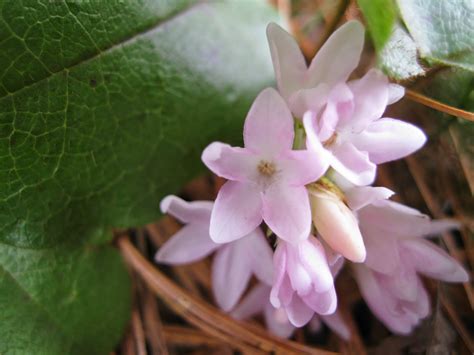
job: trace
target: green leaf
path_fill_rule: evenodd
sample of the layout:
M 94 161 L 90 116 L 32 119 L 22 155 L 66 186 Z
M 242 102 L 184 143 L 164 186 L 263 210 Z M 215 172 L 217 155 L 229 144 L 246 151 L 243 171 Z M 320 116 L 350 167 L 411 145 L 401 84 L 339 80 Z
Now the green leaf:
M 107 354 L 120 339 L 123 327 L 129 317 L 130 289 L 129 280 L 119 253 L 108 246 L 80 245 L 69 243 L 48 249 L 28 249 L 0 244 L 0 354 Z
M 397 24 L 394 28 L 390 38 L 378 56 L 378 66 L 390 77 L 397 80 L 403 80 L 424 74 L 425 72 L 421 65 L 418 63 L 417 54 L 417 49 L 415 43 L 403 28 Z
M 474 2 L 471 0 L 445 0 L 441 1 L 423 0 L 398 0 L 400 11 L 404 21 L 419 50 L 420 55 L 429 62 L 459 67 L 470 71 L 474 71 Z
M 378 51 L 382 50 L 385 44 L 388 40 L 391 34 L 396 18 L 396 9 L 393 0 L 356 0 L 366 20 L 368 29 L 374 43 L 375 47 Z
M 0 41 L 0 171 L 0 291 L 3 308 L 0 313 L 0 353 L 18 353 L 61 354 L 74 351 L 88 354 L 107 353 L 116 342 L 125 324 L 129 305 L 128 283 L 121 263 L 108 243 L 111 227 L 128 227 L 148 223 L 159 216 L 159 201 L 164 195 L 175 192 L 188 180 L 205 169 L 199 158 L 203 147 L 214 139 L 235 143 L 241 139 L 243 120 L 252 100 L 263 87 L 272 84 L 272 67 L 265 37 L 266 23 L 276 20 L 276 13 L 265 3 L 257 0 L 238 3 L 232 1 L 210 2 L 155 0 L 124 1 L 29 1 L 27 6 L 20 2 L 11 0 L 1 2 Z

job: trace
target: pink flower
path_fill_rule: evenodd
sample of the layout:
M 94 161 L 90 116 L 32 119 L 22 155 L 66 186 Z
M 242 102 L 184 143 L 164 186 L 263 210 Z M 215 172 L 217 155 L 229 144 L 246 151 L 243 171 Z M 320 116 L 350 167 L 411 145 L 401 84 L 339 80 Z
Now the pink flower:
M 375 180 L 376 165 L 404 157 L 419 149 L 425 143 L 426 138 L 423 132 L 413 125 L 393 118 L 381 118 L 387 105 L 392 103 L 394 99 L 390 97 L 390 85 L 386 77 L 379 70 L 372 69 L 361 79 L 336 85 L 328 95 L 326 106 L 319 111 L 307 111 L 303 119 L 307 136 L 307 147 L 324 157 L 329 165 L 351 182 L 357 185 L 365 185 L 370 184 Z
M 336 309 L 337 300 L 333 282 L 333 276 L 327 262 L 322 244 L 315 237 L 311 237 L 296 244 L 290 244 L 280 239 L 274 255 L 274 281 L 270 296 L 270 301 L 275 308 L 283 308 L 286 312 L 291 323 L 299 328 L 309 322 L 315 312 L 324 315 L 333 313 Z
M 237 241 L 226 244 L 218 244 L 212 241 L 209 234 L 209 224 L 213 203 L 208 201 L 187 202 L 175 196 L 167 196 L 161 203 L 161 210 L 172 215 L 186 225 L 182 228 L 168 241 L 161 247 L 155 257 L 156 262 L 171 264 L 184 264 L 193 262 L 203 258 L 215 251 L 212 267 L 212 287 L 217 304 L 225 311 L 231 310 L 236 304 L 245 290 L 253 273 L 261 282 L 271 285 L 272 281 L 272 251 L 265 238 L 262 231 L 258 228 L 252 231 L 246 236 Z
M 311 216 L 308 195 L 304 185 L 316 180 L 326 172 L 327 165 L 321 163 L 318 156 L 306 150 L 292 150 L 294 135 L 293 118 L 284 101 L 274 89 L 267 88 L 258 95 L 247 116 L 244 127 L 244 140 L 245 148 L 235 148 L 223 143 L 214 142 L 203 151 L 202 160 L 214 173 L 229 180 L 219 191 L 211 216 L 210 235 L 215 242 L 228 242 L 238 239 L 254 230 L 264 220 L 271 229 L 280 237 L 292 243 L 307 238 L 310 232 Z
M 419 149 L 424 143 L 426 139 L 422 131 L 410 124 L 391 118 L 381 118 L 386 106 L 399 100 L 404 95 L 404 90 L 401 86 L 390 84 L 387 78 L 379 71 L 375 69 L 369 71 L 362 79 L 346 82 L 351 72 L 357 67 L 363 47 L 364 39 L 364 29 L 358 21 L 349 21 L 334 32 L 314 58 L 308 68 L 298 45 L 291 35 L 275 24 L 270 24 L 267 28 L 267 35 L 279 90 L 295 116 L 304 119 L 308 147 L 324 158 L 327 163 L 349 180 L 358 185 L 367 185 L 374 181 L 377 164 L 401 158 Z
M 421 237 L 440 233 L 459 225 L 449 220 L 433 221 L 418 211 L 391 201 L 377 201 L 362 208 L 358 213 L 361 230 L 367 250 L 367 258 L 364 265 L 354 265 L 357 281 L 363 295 L 372 311 L 388 328 L 397 333 L 407 334 L 418 324 L 420 320 L 428 315 L 430 310 L 428 295 L 422 284 L 419 274 L 444 281 L 453 282 L 468 282 L 468 276 L 466 272 L 458 262 L 440 248 Z
M 266 326 L 271 332 L 281 337 L 288 338 L 292 336 L 296 327 L 290 322 L 284 308 L 276 308 L 270 303 L 269 299 L 271 288 L 264 284 L 259 284 L 251 290 L 248 294 L 232 312 L 231 315 L 235 318 L 241 320 L 250 318 L 258 314 L 263 313 Z M 328 325 L 333 331 L 339 335 L 342 339 L 347 340 L 350 338 L 350 331 L 345 323 L 339 313 L 336 312 L 330 315 L 324 315 L 320 316 L 314 315 L 310 322 L 311 330 L 315 332 L 320 330 L 321 326 L 321 321 Z
M 270 23 L 267 28 L 267 37 L 271 53 L 275 75 L 280 93 L 288 103 L 290 108 L 296 117 L 302 118 L 304 113 L 309 110 L 318 112 L 325 104 L 330 89 L 339 83 L 345 82 L 353 70 L 357 67 L 364 43 L 364 28 L 358 21 L 349 21 L 334 32 L 313 59 L 308 69 L 305 59 L 293 37 L 276 24 Z

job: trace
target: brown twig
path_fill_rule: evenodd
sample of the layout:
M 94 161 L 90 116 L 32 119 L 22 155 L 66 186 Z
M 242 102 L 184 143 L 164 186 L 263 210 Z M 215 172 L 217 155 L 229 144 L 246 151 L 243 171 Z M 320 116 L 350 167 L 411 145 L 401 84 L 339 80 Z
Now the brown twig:
M 405 97 L 411 100 L 441 112 L 468 120 L 474 122 L 474 113 L 473 113 L 460 109 L 445 104 L 416 92 L 409 89 L 406 89 Z
M 440 293 L 440 300 L 443 307 L 448 316 L 451 320 L 454 326 L 460 335 L 472 355 L 474 352 L 474 345 L 472 341 L 471 337 L 468 331 L 465 327 L 462 322 L 459 318 L 454 308 L 446 298 Z
M 135 346 L 136 354 L 139 355 L 147 355 L 145 341 L 145 337 L 143 327 L 138 310 L 137 311 L 136 309 L 132 311 L 132 329 Z
M 222 342 L 214 338 L 210 337 L 202 331 L 180 326 L 165 326 L 163 330 L 165 339 L 169 345 L 188 346 L 217 346 L 222 345 Z
M 189 322 L 220 340 L 245 351 L 262 352 L 273 352 L 279 354 L 334 354 L 330 352 L 302 345 L 270 335 L 263 330 L 249 325 L 244 325 L 224 314 L 215 308 L 187 293 L 150 264 L 136 249 L 127 237 L 121 237 L 118 241 L 118 245 L 125 260 L 145 282 L 149 288 L 177 313 Z

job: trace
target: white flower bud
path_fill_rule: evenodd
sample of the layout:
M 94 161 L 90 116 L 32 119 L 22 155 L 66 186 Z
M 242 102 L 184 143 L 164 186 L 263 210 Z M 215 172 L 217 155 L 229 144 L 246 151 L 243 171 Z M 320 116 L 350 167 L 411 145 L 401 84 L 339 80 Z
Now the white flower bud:
M 354 214 L 335 192 L 319 188 L 310 188 L 309 193 L 311 205 L 313 222 L 319 234 L 333 250 L 341 254 L 346 258 L 354 262 L 363 262 L 366 257 L 366 251 L 361 233 L 358 224 L 358 222 Z

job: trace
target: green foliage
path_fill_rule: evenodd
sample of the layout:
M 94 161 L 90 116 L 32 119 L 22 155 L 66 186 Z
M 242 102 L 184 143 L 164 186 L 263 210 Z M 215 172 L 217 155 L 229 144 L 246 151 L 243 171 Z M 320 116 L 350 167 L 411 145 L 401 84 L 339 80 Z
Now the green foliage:
M 367 26 L 373 41 L 376 49 L 379 51 L 383 49 L 391 34 L 396 18 L 396 7 L 392 0 L 356 0 L 362 12 L 367 23 Z
M 425 0 L 397 0 L 402 17 L 410 33 L 418 47 L 420 56 L 430 63 L 459 67 L 470 71 L 474 71 L 474 4 L 473 0 L 445 0 L 441 1 Z
M 396 25 L 390 38 L 378 56 L 378 64 L 385 73 L 393 79 L 400 80 L 406 79 L 424 74 L 424 70 L 419 63 L 417 57 L 417 50 L 416 45 L 412 39 L 400 25 Z
M 262 87 L 271 83 L 272 69 L 265 37 L 265 25 L 276 17 L 266 4 L 256 0 L 243 3 L 154 0 L 126 1 L 84 1 L 67 3 L 60 1 L 29 1 L 27 6 L 21 2 L 11 0 L 1 2 L 0 43 L 0 178 L 0 298 L 0 353 L 50 354 L 79 353 L 107 353 L 118 340 L 128 317 L 129 287 L 123 266 L 115 251 L 107 243 L 111 237 L 110 228 L 146 224 L 159 216 L 158 203 L 162 196 L 175 191 L 204 168 L 199 159 L 202 148 L 212 140 L 235 142 L 241 138 L 241 126 L 251 101 Z

